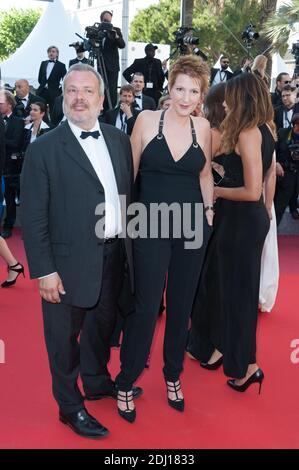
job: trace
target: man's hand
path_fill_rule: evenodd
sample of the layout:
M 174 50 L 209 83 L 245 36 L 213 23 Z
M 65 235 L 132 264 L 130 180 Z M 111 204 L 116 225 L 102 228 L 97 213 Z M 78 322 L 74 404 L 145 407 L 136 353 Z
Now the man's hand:
M 284 170 L 280 163 L 278 162 L 276 162 L 276 175 L 280 177 L 284 177 Z
M 64 295 L 65 291 L 61 279 L 57 273 L 55 273 L 39 280 L 39 291 L 42 298 L 48 302 L 55 303 L 61 303 L 60 294 Z
M 131 108 L 128 104 L 124 103 L 121 103 L 120 105 L 120 109 L 126 114 L 127 118 L 131 118 L 133 115 L 131 109 Z

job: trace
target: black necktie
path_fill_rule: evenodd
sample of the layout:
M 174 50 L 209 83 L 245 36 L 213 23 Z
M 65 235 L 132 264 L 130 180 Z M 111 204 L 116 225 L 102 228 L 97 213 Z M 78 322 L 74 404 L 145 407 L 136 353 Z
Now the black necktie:
M 137 95 L 136 94 L 135 99 L 142 99 L 142 96 L 141 95 Z
M 85 131 L 82 131 L 80 137 L 83 139 L 85 139 L 90 136 L 96 139 L 98 139 L 100 135 L 100 133 L 97 129 L 96 131 L 89 132 Z
M 49 59 L 49 62 L 54 62 L 52 63 L 57 62 L 53 59 Z

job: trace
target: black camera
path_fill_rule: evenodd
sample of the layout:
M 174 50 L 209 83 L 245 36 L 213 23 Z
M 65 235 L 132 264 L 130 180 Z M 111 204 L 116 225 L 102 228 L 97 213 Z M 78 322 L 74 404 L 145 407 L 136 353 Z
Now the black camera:
M 255 25 L 254 25 L 251 23 L 249 23 L 246 27 L 246 29 L 242 32 L 242 36 L 241 36 L 245 43 L 247 48 L 250 48 L 252 45 L 253 41 L 258 39 L 259 37 L 259 33 L 255 31 L 254 32 Z
M 175 41 L 178 46 L 191 45 L 198 45 L 199 43 L 199 38 L 186 33 L 189 33 L 194 30 L 194 28 L 188 27 L 183 27 L 183 26 L 177 29 L 174 33 L 173 33 L 175 37 Z
M 100 23 L 96 23 L 92 26 L 87 26 L 85 29 L 86 33 L 86 37 L 92 42 L 97 43 L 108 37 L 110 38 L 114 38 L 116 33 L 116 32 L 113 28 L 113 27 L 112 23 L 108 22 L 102 22 Z
M 180 54 L 185 55 L 190 54 L 190 50 L 189 46 L 195 45 L 199 45 L 199 37 L 188 34 L 193 31 L 199 31 L 190 27 L 186 27 L 182 26 L 176 30 L 173 34 L 175 37 L 175 43 L 177 47 L 177 50 L 179 50 Z M 193 53 L 199 56 L 206 61 L 208 57 L 198 48 L 194 48 Z
M 291 143 L 288 145 L 288 149 L 290 152 L 291 158 L 294 162 L 299 163 L 299 144 L 297 143 Z

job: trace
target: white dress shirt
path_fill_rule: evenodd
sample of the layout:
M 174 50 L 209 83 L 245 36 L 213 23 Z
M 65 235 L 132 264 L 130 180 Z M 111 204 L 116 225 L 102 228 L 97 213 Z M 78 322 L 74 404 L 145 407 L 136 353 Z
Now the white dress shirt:
M 136 109 L 142 110 L 143 109 L 142 104 L 142 93 L 138 94 L 140 95 L 135 94 L 135 97 Z
M 227 80 L 227 76 L 226 72 L 221 69 L 219 69 L 216 74 L 212 83 L 212 85 L 215 85 L 219 83 L 226 82 Z
M 75 136 L 89 160 L 97 175 L 104 189 L 105 199 L 105 227 L 104 238 L 110 238 L 120 234 L 122 230 L 120 201 L 115 177 L 110 155 L 98 122 L 97 120 L 92 130 L 91 128 L 89 132 L 98 131 L 101 133 L 98 139 L 93 138 L 91 135 L 83 140 L 80 136 L 83 130 L 69 121 L 68 122 L 71 130 Z M 41 279 L 57 273 L 51 273 L 38 279 Z
M 28 94 L 24 97 L 19 99 L 22 101 L 22 102 L 24 106 L 25 109 L 27 107 L 27 105 L 29 98 L 29 94 Z
M 283 111 L 283 128 L 287 128 L 291 126 L 292 116 L 293 118 L 293 112 L 294 112 L 293 108 L 289 110 L 286 109 L 286 107 Z
M 49 127 L 43 120 L 40 125 L 40 129 L 49 129 Z M 25 129 L 30 130 L 32 130 L 34 124 L 31 122 L 25 126 Z M 30 143 L 34 142 L 36 140 L 37 136 L 38 135 L 33 135 L 31 131 Z
M 51 73 L 53 69 L 56 62 L 48 62 L 46 70 L 46 76 L 47 80 L 48 80 Z

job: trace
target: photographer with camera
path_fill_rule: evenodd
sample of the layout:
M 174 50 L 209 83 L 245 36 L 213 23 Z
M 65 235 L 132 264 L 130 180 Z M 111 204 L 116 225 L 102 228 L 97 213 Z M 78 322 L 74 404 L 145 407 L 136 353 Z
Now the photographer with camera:
M 216 68 L 211 68 L 210 87 L 219 83 L 225 82 L 232 78 L 234 74 L 228 70 L 229 64 L 229 59 L 227 55 L 223 54 L 220 60 L 220 69 Z
M 145 82 L 145 87 L 143 91 L 144 94 L 153 98 L 157 106 L 163 91 L 163 85 L 165 78 L 165 76 L 162 68 L 162 64 L 160 60 L 155 58 L 155 53 L 158 47 L 150 43 L 145 46 L 145 51 L 146 57 L 139 59 L 135 59 L 132 65 L 127 68 L 123 73 L 124 78 L 130 83 L 131 83 L 133 75 L 137 72 L 139 72 L 143 74 Z
M 292 118 L 290 128 L 281 128 L 278 132 L 278 139 L 276 145 L 276 152 L 277 160 L 276 167 L 277 181 L 274 201 L 277 223 L 279 225 L 285 210 L 288 205 L 290 200 L 295 192 L 298 198 L 299 184 L 299 113 L 295 113 Z
M 100 24 L 102 32 L 105 34 L 102 45 L 102 51 L 106 72 L 112 108 L 116 107 L 117 99 L 117 94 L 118 76 L 120 68 L 119 63 L 119 53 L 118 49 L 123 49 L 126 45 L 121 32 L 120 28 L 115 27 L 111 24 L 112 20 L 112 13 L 109 11 L 103 11 L 100 16 Z M 107 96 L 104 103 L 104 110 L 108 109 Z

